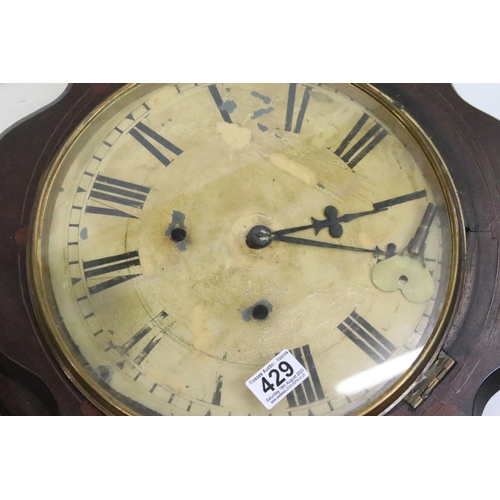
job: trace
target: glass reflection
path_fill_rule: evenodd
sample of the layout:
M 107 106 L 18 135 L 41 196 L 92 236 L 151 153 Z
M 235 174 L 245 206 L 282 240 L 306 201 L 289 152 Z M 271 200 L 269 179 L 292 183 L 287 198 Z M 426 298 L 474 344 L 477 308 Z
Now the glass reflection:
M 342 380 L 334 389 L 339 393 L 345 395 L 352 394 L 372 388 L 384 383 L 405 372 L 419 355 L 421 349 L 417 349 L 399 356 L 382 364 L 361 372 L 353 376 Z

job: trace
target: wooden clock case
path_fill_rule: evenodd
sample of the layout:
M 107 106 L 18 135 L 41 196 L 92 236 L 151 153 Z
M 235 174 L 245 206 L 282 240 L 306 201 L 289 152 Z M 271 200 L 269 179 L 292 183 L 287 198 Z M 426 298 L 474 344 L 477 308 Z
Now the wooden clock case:
M 464 102 L 449 84 L 374 84 L 413 117 L 432 140 L 447 164 L 458 192 L 464 213 L 466 237 L 466 250 L 460 283 L 460 295 L 442 350 L 457 363 L 435 387 L 428 383 L 424 392 L 423 403 L 415 409 L 404 399 L 388 411 L 388 415 L 472 415 L 475 395 L 482 381 L 500 365 L 500 337 L 499 333 L 500 295 L 498 284 L 500 265 L 500 122 Z M 13 128 L 0 141 L 0 171 L 2 191 L 0 204 L 0 415 L 96 415 L 101 414 L 72 384 L 53 358 L 37 324 L 29 297 L 26 274 L 26 247 L 29 235 L 28 227 L 36 190 L 42 173 L 70 133 L 88 113 L 122 85 L 118 84 L 74 84 L 57 103 Z

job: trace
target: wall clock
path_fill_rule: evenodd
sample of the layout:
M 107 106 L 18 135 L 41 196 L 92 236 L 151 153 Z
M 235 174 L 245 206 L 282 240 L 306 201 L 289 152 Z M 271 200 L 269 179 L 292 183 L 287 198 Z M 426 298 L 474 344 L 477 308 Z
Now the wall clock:
M 276 415 L 428 414 L 469 415 L 481 380 L 498 365 L 497 223 L 499 122 L 465 104 L 448 85 L 245 84 L 73 85 L 60 102 L 10 131 L 0 143 L 5 193 L 1 200 L 2 259 L 0 361 L 2 376 L 0 411 L 5 414 Z

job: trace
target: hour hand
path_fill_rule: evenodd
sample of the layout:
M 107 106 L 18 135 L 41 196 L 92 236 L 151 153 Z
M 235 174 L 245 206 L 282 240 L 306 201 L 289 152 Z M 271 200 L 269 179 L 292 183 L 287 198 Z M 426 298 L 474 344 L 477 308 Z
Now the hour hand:
M 432 296 L 434 292 L 434 280 L 425 266 L 424 255 L 425 242 L 437 209 L 435 204 L 429 203 L 421 222 L 414 236 L 403 251 L 375 265 L 372 274 L 372 280 L 375 286 L 383 291 L 390 292 L 400 289 L 407 300 L 416 303 L 427 302 Z

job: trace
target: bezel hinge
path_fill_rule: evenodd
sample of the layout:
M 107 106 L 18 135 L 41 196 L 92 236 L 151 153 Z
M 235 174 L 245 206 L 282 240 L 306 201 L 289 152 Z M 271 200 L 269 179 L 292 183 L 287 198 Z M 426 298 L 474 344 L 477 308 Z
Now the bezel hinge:
M 441 350 L 433 363 L 420 380 L 407 395 L 404 399 L 413 409 L 418 408 L 428 397 L 436 387 L 450 371 L 456 363 L 444 350 Z

